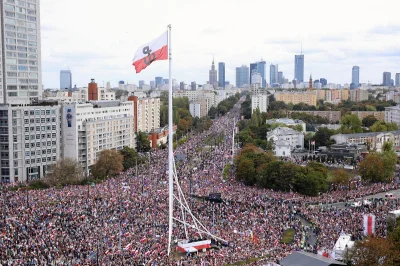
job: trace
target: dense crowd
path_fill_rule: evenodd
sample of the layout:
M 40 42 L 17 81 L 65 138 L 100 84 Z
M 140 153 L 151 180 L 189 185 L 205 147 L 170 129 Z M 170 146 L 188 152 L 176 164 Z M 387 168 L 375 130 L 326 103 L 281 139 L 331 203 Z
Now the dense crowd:
M 216 244 L 220 247 L 191 255 L 174 252 L 167 257 L 168 225 L 168 150 L 158 150 L 151 152 L 151 164 L 139 166 L 138 176 L 132 169 L 94 186 L 68 186 L 61 189 L 55 188 L 31 191 L 12 191 L 7 189 L 10 185 L 3 187 L 0 203 L 0 265 L 137 265 L 141 263 L 148 265 L 219 265 L 263 256 L 264 260 L 252 265 L 265 265 L 267 260 L 276 262 L 293 251 L 305 248 L 304 225 L 299 217 L 309 220 L 316 232 L 318 239 L 312 250 L 323 248 L 332 248 L 340 232 L 344 231 L 360 239 L 362 231 L 362 214 L 369 211 L 377 215 L 377 234 L 385 236 L 385 219 L 388 211 L 399 207 L 396 203 L 372 206 L 367 210 L 362 207 L 356 209 L 325 207 L 322 211 L 318 204 L 329 198 L 329 203 L 373 194 L 398 188 L 395 184 L 364 187 L 360 184 L 356 189 L 335 191 L 312 198 L 292 193 L 285 193 L 245 186 L 234 179 L 233 169 L 228 175 L 227 181 L 223 179 L 223 171 L 226 164 L 231 162 L 232 136 L 233 123 L 240 118 L 240 111 L 237 105 L 226 115 L 215 120 L 211 128 L 200 134 L 192 134 L 187 142 L 178 147 L 174 154 L 181 153 L 186 155 L 186 161 L 176 163 L 177 173 L 181 187 L 185 195 L 192 194 L 199 197 L 187 197 L 193 213 L 212 234 L 224 240 Z M 184 227 L 176 222 L 173 231 L 173 242 L 185 238 Z M 294 241 L 289 245 L 281 242 L 284 231 L 289 228 L 295 229 Z M 201 198 L 215 192 L 222 193 L 223 203 L 215 203 Z M 199 237 L 199 233 L 192 229 L 188 229 L 190 237 Z M 175 204 L 174 215 L 180 217 L 179 204 Z M 214 136 L 222 136 L 222 141 Z M 202 238 L 208 237 L 201 233 Z

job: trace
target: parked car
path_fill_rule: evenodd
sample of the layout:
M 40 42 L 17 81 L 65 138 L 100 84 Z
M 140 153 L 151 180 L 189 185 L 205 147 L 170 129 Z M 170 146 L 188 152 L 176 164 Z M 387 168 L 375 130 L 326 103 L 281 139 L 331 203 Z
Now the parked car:
M 366 199 L 363 201 L 363 204 L 366 206 L 370 206 L 372 203 L 370 200 Z
M 349 206 L 354 207 L 360 207 L 361 206 L 361 202 L 360 201 L 356 201 L 350 204 L 352 205 Z
M 391 193 L 386 193 L 385 195 L 385 199 L 395 199 L 396 197 Z

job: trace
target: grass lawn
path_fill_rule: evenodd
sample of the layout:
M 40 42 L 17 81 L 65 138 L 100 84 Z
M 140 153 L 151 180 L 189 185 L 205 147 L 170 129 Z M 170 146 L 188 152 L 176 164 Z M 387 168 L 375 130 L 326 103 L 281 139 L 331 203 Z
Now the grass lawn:
M 291 228 L 286 230 L 285 231 L 282 238 L 281 242 L 287 244 L 291 244 L 294 240 L 294 238 L 295 230 Z

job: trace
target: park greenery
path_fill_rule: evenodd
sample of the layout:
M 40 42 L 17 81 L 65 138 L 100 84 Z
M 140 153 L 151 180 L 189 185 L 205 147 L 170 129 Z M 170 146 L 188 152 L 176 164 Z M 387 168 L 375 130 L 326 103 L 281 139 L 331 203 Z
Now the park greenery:
M 382 152 L 372 152 L 366 156 L 366 158 L 361 162 L 359 171 L 361 176 L 363 180 L 368 181 L 374 183 L 391 181 L 393 177 L 393 172 L 395 171 L 397 160 L 397 155 L 394 150 L 392 142 L 385 142 L 382 148 Z
M 293 191 L 305 195 L 315 196 L 322 192 L 326 192 L 328 186 L 327 177 L 328 172 L 325 166 L 319 163 L 313 162 L 310 163 L 305 167 L 286 162 L 281 161 L 275 158 L 272 153 L 263 151 L 254 145 L 252 144 L 246 144 L 235 158 L 235 162 L 237 166 L 236 171 L 236 176 L 237 180 L 242 181 L 245 185 L 262 187 L 279 191 Z

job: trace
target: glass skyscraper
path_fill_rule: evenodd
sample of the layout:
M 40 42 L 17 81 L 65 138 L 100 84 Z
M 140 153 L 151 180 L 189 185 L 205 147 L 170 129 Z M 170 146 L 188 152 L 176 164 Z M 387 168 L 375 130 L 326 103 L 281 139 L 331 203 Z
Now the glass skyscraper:
M 272 86 L 274 84 L 279 83 L 278 72 L 278 65 L 271 64 L 270 67 L 270 86 Z
M 223 62 L 219 62 L 218 65 L 218 87 L 224 88 L 225 86 L 225 63 Z
M 40 16 L 39 4 L 39 0 L 19 0 L 21 1 L 8 0 L 10 1 L 0 0 L 0 45 L 1 49 L 0 58 L 0 103 L 19 104 L 27 104 L 38 101 L 42 95 L 41 60 Z
M 297 81 L 297 83 L 304 82 L 304 55 L 302 54 L 300 55 L 295 55 L 295 78 Z
M 383 75 L 383 86 L 391 86 L 391 73 L 389 72 L 384 72 Z
M 249 80 L 251 80 L 251 77 L 253 70 L 260 74 L 262 78 L 262 87 L 266 88 L 266 62 L 264 61 L 258 61 L 260 62 L 252 63 L 250 64 L 249 75 Z
M 72 89 L 72 74 L 70 70 L 61 70 L 60 73 L 60 89 L 63 90 L 65 89 L 70 90 Z
M 236 67 L 236 87 L 240 88 L 244 86 L 244 85 L 248 85 L 250 84 L 249 80 L 249 68 L 245 65 L 240 66 L 242 67 Z
M 359 88 L 359 80 L 360 70 L 359 66 L 353 66 L 352 69 L 352 82 L 350 83 L 354 84 L 350 86 L 354 88 Z
M 155 77 L 155 87 L 158 88 L 162 86 L 163 84 L 163 77 Z

